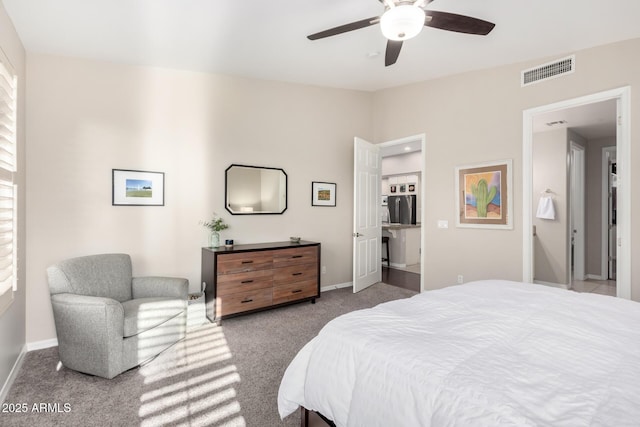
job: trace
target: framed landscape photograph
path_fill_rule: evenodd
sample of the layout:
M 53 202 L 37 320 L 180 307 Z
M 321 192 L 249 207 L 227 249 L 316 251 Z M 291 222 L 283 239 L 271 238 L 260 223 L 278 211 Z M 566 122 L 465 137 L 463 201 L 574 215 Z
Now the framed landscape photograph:
M 336 207 L 336 183 L 318 182 L 312 182 L 312 206 L 327 206 Z
M 473 165 L 456 167 L 455 179 L 456 183 L 456 207 L 457 211 L 456 220 L 458 227 L 477 228 L 511 229 L 512 225 L 511 217 L 512 207 L 512 179 L 511 175 L 512 161 L 510 159 L 502 161 L 481 163 Z
M 112 169 L 112 206 L 164 206 L 164 172 L 155 172 L 131 170 Z

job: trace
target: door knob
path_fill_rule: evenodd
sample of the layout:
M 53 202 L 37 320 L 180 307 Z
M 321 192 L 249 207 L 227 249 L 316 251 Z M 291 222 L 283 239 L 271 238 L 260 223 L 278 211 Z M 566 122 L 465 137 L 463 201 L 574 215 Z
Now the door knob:
M 354 238 L 355 237 L 360 237 L 364 235 L 362 234 L 361 234 L 357 232 L 352 234 Z

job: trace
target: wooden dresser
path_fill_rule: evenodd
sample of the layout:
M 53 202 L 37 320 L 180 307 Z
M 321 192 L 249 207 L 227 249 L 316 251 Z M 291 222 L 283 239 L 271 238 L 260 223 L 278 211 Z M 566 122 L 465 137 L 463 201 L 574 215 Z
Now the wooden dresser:
M 266 309 L 296 302 L 310 301 L 315 304 L 315 299 L 320 297 L 320 243 L 305 241 L 298 243 L 283 242 L 237 245 L 232 247 L 202 248 L 202 267 L 201 274 L 202 282 L 206 283 L 205 294 L 206 313 L 209 320 L 214 321 L 227 317 Z

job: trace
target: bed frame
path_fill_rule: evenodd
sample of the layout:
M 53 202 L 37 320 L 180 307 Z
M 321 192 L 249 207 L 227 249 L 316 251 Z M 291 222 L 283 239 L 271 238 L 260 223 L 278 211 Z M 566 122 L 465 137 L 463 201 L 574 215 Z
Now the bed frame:
M 319 412 L 311 411 L 301 406 L 301 427 L 309 427 L 309 413 L 311 412 L 315 412 L 328 426 L 332 427 L 336 427 L 335 423 L 334 423 L 326 417 L 320 413 Z

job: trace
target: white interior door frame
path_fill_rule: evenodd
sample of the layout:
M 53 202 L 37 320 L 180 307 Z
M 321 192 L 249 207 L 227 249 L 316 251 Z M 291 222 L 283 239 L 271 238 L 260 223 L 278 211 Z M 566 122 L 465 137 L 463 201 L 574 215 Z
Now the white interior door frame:
M 571 158 L 570 175 L 571 194 L 570 197 L 571 202 L 570 211 L 569 243 L 569 251 L 571 251 L 571 242 L 573 242 L 573 272 L 570 264 L 567 269 L 570 273 L 569 289 L 573 280 L 585 280 L 585 148 L 571 140 L 570 145 Z M 571 264 L 571 255 L 567 258 Z
M 612 99 L 616 99 L 618 116 L 616 141 L 617 151 L 618 193 L 617 216 L 617 240 L 618 258 L 616 274 L 617 278 L 617 296 L 622 298 L 631 299 L 631 237 L 630 228 L 631 222 L 630 135 L 630 102 L 631 90 L 630 85 L 614 89 L 529 109 L 523 111 L 523 260 L 523 282 L 533 282 L 533 236 L 532 232 L 533 218 L 532 206 L 533 202 L 532 168 L 533 118 L 539 114 Z
M 424 226 L 425 226 L 425 210 L 424 205 L 427 186 L 425 184 L 425 167 L 426 135 L 425 133 L 388 141 L 378 144 L 381 148 L 405 144 L 418 141 L 421 141 L 421 172 L 420 199 L 422 205 L 420 219 L 421 226 L 420 229 L 421 234 L 420 239 L 420 246 L 421 250 L 420 255 L 420 292 L 424 292 L 425 273 L 424 269 L 425 263 L 423 258 L 424 250 L 426 246 Z

